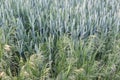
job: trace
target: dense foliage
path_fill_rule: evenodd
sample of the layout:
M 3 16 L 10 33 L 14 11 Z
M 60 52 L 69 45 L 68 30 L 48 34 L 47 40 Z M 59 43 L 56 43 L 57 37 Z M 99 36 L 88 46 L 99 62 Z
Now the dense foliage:
M 120 79 L 120 5 L 120 0 L 0 0 L 0 79 L 5 80 L 112 80 L 116 80 Z

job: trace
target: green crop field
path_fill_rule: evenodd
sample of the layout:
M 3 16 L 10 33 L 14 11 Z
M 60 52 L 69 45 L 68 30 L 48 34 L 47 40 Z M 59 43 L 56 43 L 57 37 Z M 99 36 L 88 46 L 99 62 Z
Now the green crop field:
M 120 78 L 120 0 L 0 0 L 0 80 L 119 80 Z

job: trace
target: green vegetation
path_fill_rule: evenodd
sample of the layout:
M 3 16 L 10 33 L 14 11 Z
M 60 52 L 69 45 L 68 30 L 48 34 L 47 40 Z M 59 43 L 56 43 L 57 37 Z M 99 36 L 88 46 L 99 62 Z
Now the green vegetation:
M 120 0 L 0 0 L 0 80 L 119 80 L 120 78 L 120 5 Z

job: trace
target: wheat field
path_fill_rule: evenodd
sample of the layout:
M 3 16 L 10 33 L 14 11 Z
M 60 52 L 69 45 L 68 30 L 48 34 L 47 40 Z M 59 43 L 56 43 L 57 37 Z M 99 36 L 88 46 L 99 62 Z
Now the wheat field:
M 120 0 L 0 0 L 0 80 L 119 80 L 120 78 Z

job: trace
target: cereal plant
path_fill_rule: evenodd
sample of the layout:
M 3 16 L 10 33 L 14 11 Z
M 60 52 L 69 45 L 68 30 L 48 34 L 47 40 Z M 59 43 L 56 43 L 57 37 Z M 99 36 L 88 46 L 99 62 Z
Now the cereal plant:
M 119 80 L 120 78 L 120 20 L 120 0 L 0 0 L 0 79 L 3 80 Z

